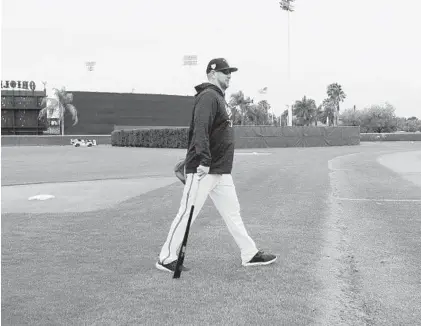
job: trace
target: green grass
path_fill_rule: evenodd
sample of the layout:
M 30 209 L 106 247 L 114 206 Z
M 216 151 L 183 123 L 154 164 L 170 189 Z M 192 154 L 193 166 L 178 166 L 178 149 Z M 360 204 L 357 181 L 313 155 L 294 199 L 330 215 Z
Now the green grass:
M 326 160 L 338 155 L 360 151 L 359 147 L 344 148 L 272 149 L 273 154 L 268 156 L 237 156 L 233 173 L 247 229 L 260 248 L 278 254 L 278 261 L 272 266 L 245 268 L 241 266 L 239 250 L 209 199 L 191 229 L 185 263 L 192 270 L 182 273 L 180 280 L 172 280 L 172 274 L 158 271 L 154 266 L 181 199 L 182 187 L 180 182 L 132 198 L 109 209 L 91 212 L 58 214 L 2 214 L 2 325 L 308 325 L 316 322 L 324 312 L 324 301 L 320 296 L 322 284 L 314 272 L 323 244 L 322 231 L 323 215 L 328 209 L 327 197 L 330 192 Z M 100 147 L 82 150 L 69 147 L 52 148 L 19 148 L 2 149 L 2 184 L 13 184 L 25 182 L 64 181 L 112 177 L 137 177 L 160 174 L 164 176 L 172 175 L 172 167 L 185 152 L 177 150 L 165 150 Z M 73 162 L 69 167 L 65 161 Z

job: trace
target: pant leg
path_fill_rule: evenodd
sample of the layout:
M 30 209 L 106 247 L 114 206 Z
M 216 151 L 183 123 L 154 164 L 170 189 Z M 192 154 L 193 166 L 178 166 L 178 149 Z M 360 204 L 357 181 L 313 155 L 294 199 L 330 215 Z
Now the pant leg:
M 203 206 L 211 190 L 215 185 L 218 179 L 218 175 L 207 175 L 199 182 L 197 174 L 187 174 L 183 193 L 178 213 L 172 223 L 166 240 L 160 252 L 159 258 L 162 263 L 167 264 L 177 259 L 178 257 L 179 249 L 182 243 L 187 225 L 188 220 L 191 208 L 194 202 L 195 207 L 191 224 L 192 225 Z
M 227 226 L 229 231 L 234 238 L 241 252 L 241 258 L 243 264 L 249 261 L 258 251 L 254 241 L 248 234 L 241 217 L 240 212 L 240 206 L 231 174 L 223 174 L 219 181 L 209 194 L 217 209 L 223 218 Z

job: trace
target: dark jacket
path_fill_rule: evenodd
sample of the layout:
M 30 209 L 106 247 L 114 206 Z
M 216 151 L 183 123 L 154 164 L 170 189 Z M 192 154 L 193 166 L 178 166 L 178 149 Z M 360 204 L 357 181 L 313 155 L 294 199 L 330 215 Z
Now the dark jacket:
M 225 100 L 225 94 L 216 86 L 210 83 L 203 83 L 195 87 L 197 92 L 190 125 L 188 137 L 188 149 L 185 163 L 186 173 L 196 173 L 199 165 L 210 167 L 209 174 L 230 174 L 232 170 L 234 151 L 234 132 L 231 119 L 231 112 Z

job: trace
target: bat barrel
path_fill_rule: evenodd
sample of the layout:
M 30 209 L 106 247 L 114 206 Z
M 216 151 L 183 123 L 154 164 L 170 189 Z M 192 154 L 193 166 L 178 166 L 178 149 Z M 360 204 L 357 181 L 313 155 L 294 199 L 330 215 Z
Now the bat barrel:
M 191 223 L 194 210 L 194 205 L 192 205 L 184 236 L 183 240 L 179 253 L 176 266 L 174 273 L 173 278 L 180 278 L 181 272 L 181 268 L 183 264 L 185 256 L 186 247 Z

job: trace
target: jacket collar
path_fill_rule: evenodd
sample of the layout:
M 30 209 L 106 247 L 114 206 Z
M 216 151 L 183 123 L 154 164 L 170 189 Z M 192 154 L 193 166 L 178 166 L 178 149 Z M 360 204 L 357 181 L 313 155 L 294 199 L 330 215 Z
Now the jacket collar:
M 225 97 L 225 93 L 217 86 L 211 83 L 208 82 L 202 83 L 194 87 L 197 93 L 195 96 L 197 96 L 204 91 L 208 89 L 212 89 L 216 91 L 223 97 Z

